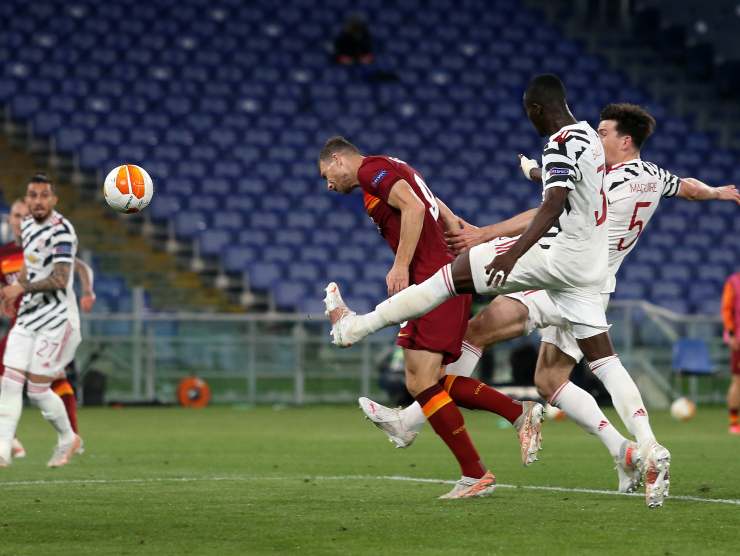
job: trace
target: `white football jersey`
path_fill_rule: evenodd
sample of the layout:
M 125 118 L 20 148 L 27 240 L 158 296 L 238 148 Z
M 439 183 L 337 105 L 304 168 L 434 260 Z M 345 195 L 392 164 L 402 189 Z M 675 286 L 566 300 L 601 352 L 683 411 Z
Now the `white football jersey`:
M 543 152 L 542 160 L 543 178 L 543 198 L 546 190 L 552 187 L 567 187 L 569 191 L 564 210 L 557 223 L 558 231 L 554 237 L 543 238 L 539 243 L 542 248 L 547 250 L 552 272 L 574 287 L 603 288 L 607 279 L 608 247 L 607 202 L 604 190 L 605 160 L 603 147 L 597 132 L 586 122 L 582 121 L 562 128 L 551 137 Z
M 75 328 L 79 328 L 79 316 L 73 284 L 74 278 L 74 265 L 78 241 L 72 224 L 59 213 L 55 211 L 42 223 L 37 223 L 31 216 L 24 220 L 21 227 L 23 252 L 27 278 L 32 284 L 50 276 L 56 263 L 71 263 L 67 289 L 24 294 L 19 309 L 16 324 L 35 332 L 42 330 L 49 331 L 57 329 L 68 322 Z
M 617 273 L 624 259 L 634 248 L 638 240 L 654 213 L 662 197 L 671 197 L 676 195 L 680 188 L 680 178 L 651 163 L 638 158 L 612 166 L 605 177 L 605 188 L 609 204 L 608 213 L 609 237 L 609 278 L 604 293 L 611 293 L 615 290 Z

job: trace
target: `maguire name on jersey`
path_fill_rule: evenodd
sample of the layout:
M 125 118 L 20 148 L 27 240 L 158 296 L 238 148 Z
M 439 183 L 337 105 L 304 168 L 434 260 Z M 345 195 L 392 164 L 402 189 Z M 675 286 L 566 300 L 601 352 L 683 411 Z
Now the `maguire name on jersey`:
M 650 162 L 634 159 L 613 166 L 609 169 L 605 181 L 605 187 L 609 205 L 608 213 L 609 233 L 609 278 L 604 293 L 611 293 L 615 290 L 617 273 L 624 259 L 634 248 L 640 236 L 655 212 L 662 197 L 671 197 L 676 195 L 680 188 L 680 178 Z
M 55 211 L 42 223 L 38 223 L 30 217 L 23 221 L 21 229 L 22 242 L 27 278 L 32 283 L 49 277 L 56 263 L 70 263 L 70 269 L 68 281 L 65 289 L 43 292 L 27 293 L 23 296 L 17 319 L 16 324 L 32 331 L 54 330 L 68 322 L 75 328 L 79 326 L 79 318 L 73 286 L 74 274 L 74 264 L 78 241 L 72 224 L 59 213 Z

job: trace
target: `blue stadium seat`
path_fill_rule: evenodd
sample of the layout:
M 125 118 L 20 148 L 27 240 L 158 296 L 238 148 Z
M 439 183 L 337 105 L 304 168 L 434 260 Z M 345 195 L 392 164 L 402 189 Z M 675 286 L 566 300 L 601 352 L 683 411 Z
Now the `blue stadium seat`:
M 209 257 L 216 257 L 220 256 L 224 249 L 232 243 L 231 236 L 226 230 L 208 229 L 203 231 L 198 238 L 198 243 L 201 255 Z
M 175 216 L 174 227 L 176 236 L 180 239 L 193 239 L 201 232 L 207 228 L 208 224 L 206 213 L 191 211 L 186 212 L 180 212 Z
M 281 265 L 273 263 L 255 262 L 249 265 L 247 274 L 249 283 L 253 289 L 262 290 L 270 290 L 276 282 L 282 278 L 283 274 Z
M 291 310 L 298 306 L 303 300 L 307 296 L 308 288 L 305 283 L 292 281 L 280 281 L 273 289 L 273 297 L 277 308 L 284 310 Z
M 222 259 L 223 268 L 226 272 L 235 273 L 241 273 L 248 269 L 249 265 L 258 258 L 259 251 L 252 247 L 247 247 L 239 245 L 229 245 L 224 248 Z

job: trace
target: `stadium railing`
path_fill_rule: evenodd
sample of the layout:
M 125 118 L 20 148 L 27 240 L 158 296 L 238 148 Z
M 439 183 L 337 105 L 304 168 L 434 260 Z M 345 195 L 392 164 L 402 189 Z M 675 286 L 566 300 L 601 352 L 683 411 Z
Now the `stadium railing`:
M 340 349 L 330 344 L 328 321 L 324 315 L 278 314 L 157 313 L 144 310 L 141 292 L 136 291 L 132 312 L 84 315 L 82 320 L 83 342 L 78 354 L 78 367 L 83 376 L 94 370 L 107 376 L 106 401 L 175 403 L 177 384 L 185 377 L 198 376 L 210 385 L 214 402 L 245 404 L 295 404 L 352 402 L 358 395 L 371 395 L 383 401 L 385 394 L 378 385 L 379 370 L 383 361 L 394 349 L 395 327 L 391 327 L 348 349 Z M 687 337 L 704 339 L 709 344 L 715 368 L 726 376 L 727 352 L 721 343 L 719 317 L 680 315 L 645 302 L 618 300 L 610 304 L 609 313 L 615 347 L 639 385 L 650 407 L 664 407 L 676 396 L 671 379 L 671 348 L 676 339 Z M 497 346 L 495 381 L 504 382 L 509 378 L 508 353 L 521 339 Z M 700 389 L 696 401 L 719 401 L 723 392 Z M 537 336 L 527 339 L 536 343 Z

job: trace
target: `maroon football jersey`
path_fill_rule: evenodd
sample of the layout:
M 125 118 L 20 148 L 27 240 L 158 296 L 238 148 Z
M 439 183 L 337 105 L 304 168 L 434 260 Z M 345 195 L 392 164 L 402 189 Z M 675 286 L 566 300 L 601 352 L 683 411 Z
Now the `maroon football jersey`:
M 446 244 L 439 218 L 439 209 L 434 195 L 428 188 L 420 174 L 405 162 L 391 157 L 381 156 L 367 156 L 363 161 L 358 171 L 358 181 L 364 193 L 364 202 L 366 210 L 395 254 L 400 241 L 401 219 L 401 212 L 388 204 L 388 198 L 393 185 L 400 180 L 406 181 L 426 208 L 422 229 L 409 270 L 410 283 L 419 283 L 430 277 L 440 268 L 454 259 Z

